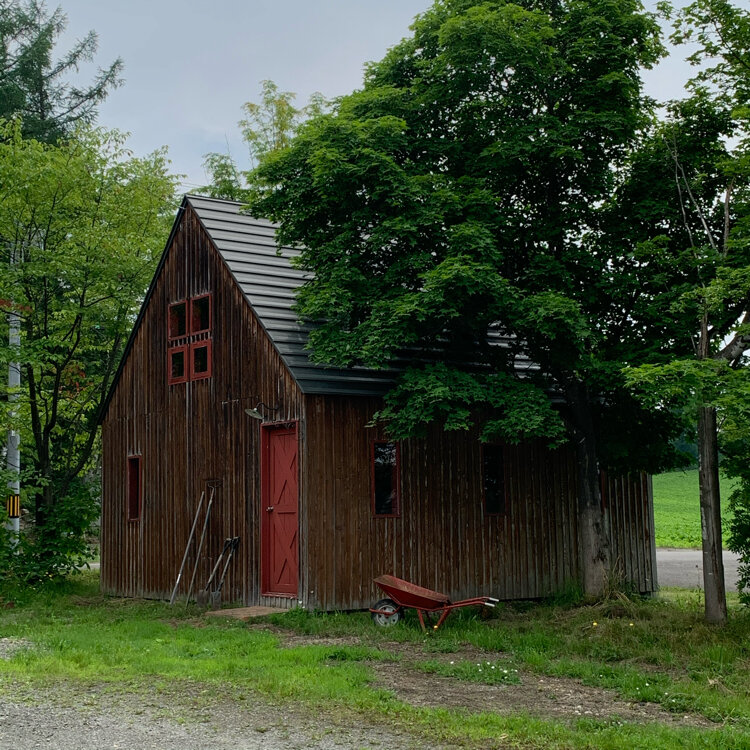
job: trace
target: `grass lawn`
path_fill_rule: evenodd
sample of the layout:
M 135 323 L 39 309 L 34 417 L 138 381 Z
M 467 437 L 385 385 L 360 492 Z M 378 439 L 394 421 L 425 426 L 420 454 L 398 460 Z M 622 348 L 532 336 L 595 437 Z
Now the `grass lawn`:
M 693 470 L 669 472 L 653 477 L 654 508 L 656 545 L 662 547 L 701 548 L 701 538 L 698 470 Z M 728 499 L 733 487 L 731 481 L 722 476 L 720 480 L 721 488 L 723 531 L 724 541 L 726 546 L 728 522 L 730 515 L 727 509 Z
M 731 622 L 723 629 L 703 624 L 700 598 L 693 592 L 670 592 L 655 600 L 616 598 L 594 606 L 548 603 L 503 605 L 486 622 L 469 610 L 454 612 L 439 631 L 422 633 L 412 612 L 394 628 L 377 629 L 366 613 L 324 615 L 298 610 L 269 618 L 268 627 L 201 617 L 198 610 L 156 602 L 104 598 L 99 594 L 97 573 L 87 571 L 71 583 L 18 596 L 5 592 L 8 609 L 0 597 L 0 638 L 22 639 L 29 646 L 0 661 L 0 695 L 11 697 L 15 686 L 71 685 L 80 692 L 93 685 L 109 690 L 148 694 L 185 685 L 195 695 L 195 685 L 239 696 L 256 695 L 275 704 L 301 704 L 320 715 L 349 715 L 351 722 L 383 723 L 408 731 L 427 746 L 438 741 L 477 747 L 626 750 L 669 748 L 750 748 L 750 614 L 730 597 Z M 399 681 L 376 685 L 373 676 L 385 663 L 414 678 L 416 684 L 434 674 L 468 692 L 478 685 L 509 692 L 524 687 L 536 696 L 537 684 L 563 679 L 626 705 L 651 707 L 652 713 L 644 720 L 532 714 L 533 710 L 510 713 L 467 708 L 429 708 L 399 695 Z

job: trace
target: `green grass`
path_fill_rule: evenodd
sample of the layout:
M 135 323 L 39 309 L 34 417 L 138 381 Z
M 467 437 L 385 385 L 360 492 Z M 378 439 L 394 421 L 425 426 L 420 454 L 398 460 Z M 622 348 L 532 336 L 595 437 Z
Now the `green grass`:
M 701 537 L 698 470 L 693 470 L 669 472 L 653 477 L 654 512 L 656 545 L 666 547 L 701 548 Z M 727 509 L 728 499 L 733 487 L 732 481 L 722 476 L 720 482 L 724 542 L 726 546 L 730 514 Z
M 200 684 L 211 693 L 241 697 L 258 694 L 275 703 L 301 702 L 322 715 L 351 715 L 351 721 L 386 722 L 414 734 L 428 744 L 437 741 L 521 748 L 737 748 L 750 746 L 750 615 L 730 596 L 731 618 L 725 629 L 705 626 L 697 594 L 674 592 L 659 600 L 614 599 L 592 607 L 524 603 L 499 607 L 494 618 L 483 622 L 472 609 L 453 613 L 439 631 L 422 633 L 412 612 L 395 628 L 377 629 L 366 613 L 324 615 L 298 610 L 269 618 L 275 628 L 327 637 L 347 636 L 346 645 L 304 645 L 281 649 L 276 634 L 235 621 L 215 621 L 198 617 L 198 612 L 161 603 L 104 598 L 97 593 L 97 575 L 89 571 L 64 587 L 26 592 L 13 609 L 0 609 L 0 637 L 24 638 L 34 646 L 0 662 L 0 691 L 11 695 L 17 685 L 72 685 L 75 692 L 92 685 L 128 692 L 172 691 Z M 401 667 L 445 676 L 457 682 L 503 684 L 502 690 L 539 675 L 564 676 L 613 691 L 626 700 L 655 702 L 668 711 L 696 713 L 718 723 L 714 729 L 696 729 L 656 723 L 639 724 L 609 720 L 559 720 L 419 708 L 402 702 L 390 691 L 373 687 L 372 663 L 387 658 L 401 658 Z M 482 654 L 470 663 L 464 654 L 468 643 Z M 394 641 L 407 644 L 398 657 L 388 653 Z

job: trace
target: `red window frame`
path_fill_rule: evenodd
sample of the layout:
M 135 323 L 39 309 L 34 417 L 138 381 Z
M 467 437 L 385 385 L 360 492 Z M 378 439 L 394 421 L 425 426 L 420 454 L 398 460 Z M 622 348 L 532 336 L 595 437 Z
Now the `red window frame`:
M 189 333 L 189 328 L 190 322 L 188 317 L 189 313 L 188 306 L 188 300 L 182 300 L 171 304 L 170 303 L 168 310 L 168 340 L 170 341 L 186 337 Z M 181 306 L 185 307 L 184 314 L 185 328 L 184 332 L 180 333 L 174 332 L 173 325 L 175 318 L 172 311 Z
M 129 522 L 136 522 L 140 520 L 142 511 L 142 478 L 141 455 L 127 455 L 127 516 Z
M 182 345 L 170 347 L 167 352 L 167 364 L 168 384 L 170 385 L 187 382 L 192 362 L 190 356 L 189 347 L 186 343 Z M 182 376 L 173 376 L 172 365 L 172 357 L 179 352 L 183 353 L 184 361 L 184 369 Z
M 505 474 L 504 449 L 502 445 L 489 443 L 488 445 L 482 444 L 480 453 L 481 469 L 480 473 L 481 479 L 482 504 L 485 517 L 504 517 L 507 513 L 507 486 Z M 501 509 L 492 511 L 488 510 L 487 494 L 487 479 L 485 457 L 487 447 L 498 450 L 500 457 L 500 462 L 499 471 L 501 472 L 502 488 Z
M 209 293 L 189 298 L 189 331 L 190 335 L 209 332 L 212 328 L 212 295 Z M 208 302 L 208 321 L 207 326 L 199 329 L 195 328 L 194 318 L 195 304 L 205 298 Z
M 190 377 L 191 381 L 209 378 L 212 376 L 212 342 L 209 338 L 191 343 L 189 353 L 189 363 Z M 206 358 L 207 370 L 195 372 L 195 352 L 201 348 L 205 348 L 207 352 Z
M 370 468 L 371 490 L 371 511 L 374 518 L 397 518 L 401 516 L 400 443 L 387 440 L 372 440 L 370 443 Z M 376 503 L 376 479 L 375 446 L 379 444 L 392 445 L 395 447 L 395 459 L 391 474 L 391 483 L 393 496 L 391 500 L 391 513 L 378 513 Z
M 204 293 L 168 304 L 167 336 L 167 379 L 170 386 L 191 381 L 211 378 L 213 373 L 212 342 L 213 312 L 212 293 Z M 172 359 L 177 353 L 182 353 L 185 362 L 184 373 L 179 376 L 172 376 Z M 198 317 L 195 313 L 196 304 L 203 300 L 207 302 L 205 326 L 197 329 Z M 196 370 L 196 352 L 201 349 L 206 349 L 206 370 Z M 185 321 L 185 330 L 180 332 L 175 330 L 177 315 L 175 311 L 181 307 Z

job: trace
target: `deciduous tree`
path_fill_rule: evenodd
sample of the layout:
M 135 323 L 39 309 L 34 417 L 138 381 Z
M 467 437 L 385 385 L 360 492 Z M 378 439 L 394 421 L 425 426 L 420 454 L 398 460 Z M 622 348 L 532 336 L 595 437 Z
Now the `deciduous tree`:
M 750 85 L 750 14 L 723 0 L 698 0 L 679 11 L 673 41 L 698 45 L 689 59 L 699 69 L 689 85 L 690 98 L 670 104 L 668 118 L 651 132 L 633 163 L 637 165 L 626 184 L 623 221 L 633 212 L 650 215 L 633 229 L 633 236 L 661 246 L 661 255 L 684 269 L 680 296 L 665 311 L 665 317 L 683 316 L 682 339 L 693 341 L 693 350 L 660 366 L 643 368 L 632 376 L 658 409 L 660 397 L 680 401 L 697 422 L 704 583 L 706 620 L 722 624 L 727 616 L 723 566 L 718 457 L 720 407 L 735 427 L 727 430 L 728 464 L 741 479 L 747 477 L 740 467 L 750 456 L 750 444 L 741 451 L 743 433 L 736 424 L 748 389 L 747 361 L 742 357 L 750 347 L 750 136 L 747 98 Z M 748 492 L 739 490 L 735 501 L 741 502 Z
M 363 89 L 340 100 L 334 112 L 305 123 L 290 146 L 267 157 L 255 173 L 253 212 L 280 221 L 279 241 L 303 247 L 300 264 L 315 274 L 297 298 L 300 315 L 319 322 L 310 340 L 317 359 L 342 365 L 384 366 L 406 348 L 412 360 L 379 414 L 395 437 L 419 434 L 430 421 L 449 429 L 465 429 L 482 413 L 483 439 L 560 438 L 565 427 L 578 456 L 578 522 L 583 584 L 586 594 L 602 594 L 614 562 L 610 558 L 608 518 L 600 497 L 599 468 L 654 468 L 669 459 L 663 443 L 674 426 L 668 413 L 641 409 L 624 386 L 622 365 L 643 360 L 660 348 L 653 336 L 660 314 L 649 293 L 648 264 L 608 244 L 603 206 L 615 188 L 618 170 L 649 113 L 638 75 L 661 55 L 658 26 L 635 0 L 539 0 L 503 1 L 439 0 L 413 25 L 413 34 L 368 68 Z M 499 327 L 511 340 L 507 346 L 494 346 L 487 330 Z M 514 364 L 524 355 L 537 364 L 521 375 Z M 550 404 L 549 393 L 563 396 L 567 406 L 558 412 Z
M 97 129 L 80 129 L 71 138 L 54 145 L 23 138 L 18 124 L 9 124 L 0 133 L 0 298 L 11 301 L 22 317 L 21 351 L 10 351 L 6 343 L 0 343 L 0 364 L 18 360 L 22 368 L 22 405 L 19 412 L 25 463 L 33 467 L 27 479 L 26 495 L 34 509 L 33 550 L 46 570 L 57 570 L 73 563 L 69 553 L 80 551 L 81 535 L 92 504 L 81 500 L 81 479 L 92 466 L 103 405 L 139 304 L 167 235 L 168 214 L 173 204 L 174 180 L 168 175 L 166 155 L 161 151 L 144 158 L 134 158 L 126 151 L 122 135 Z
M 260 102 L 247 101 L 242 107 L 245 116 L 239 123 L 243 138 L 247 146 L 250 159 L 250 170 L 241 170 L 229 153 L 212 152 L 205 155 L 203 165 L 209 179 L 209 184 L 200 188 L 197 192 L 223 199 L 241 201 L 247 199 L 247 178 L 249 173 L 270 154 L 288 146 L 303 121 L 323 113 L 330 104 L 319 92 L 314 93 L 305 107 L 297 108 L 294 104 L 296 93 L 280 91 L 272 80 L 265 80 L 261 83 Z

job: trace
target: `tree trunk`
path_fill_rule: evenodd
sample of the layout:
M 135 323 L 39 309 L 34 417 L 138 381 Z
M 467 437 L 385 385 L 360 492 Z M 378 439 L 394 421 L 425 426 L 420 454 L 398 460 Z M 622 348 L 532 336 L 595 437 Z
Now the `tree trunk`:
M 712 407 L 700 407 L 698 417 L 698 436 L 699 470 L 703 571 L 705 599 L 705 618 L 708 623 L 723 624 L 727 619 L 727 612 L 722 545 L 719 476 L 718 467 L 717 428 L 716 409 Z
M 578 383 L 567 389 L 568 403 L 572 411 L 574 423 L 574 437 L 577 471 L 577 492 L 578 552 L 581 579 L 584 595 L 588 597 L 600 597 L 605 593 L 611 569 L 611 550 L 608 517 L 601 500 L 600 476 L 597 455 L 597 444 L 592 415 L 584 384 Z

